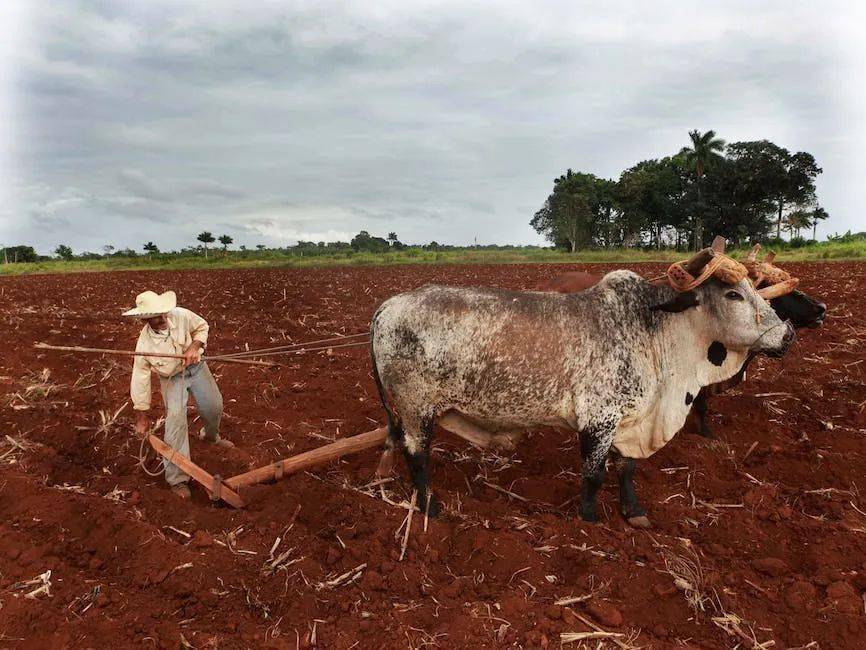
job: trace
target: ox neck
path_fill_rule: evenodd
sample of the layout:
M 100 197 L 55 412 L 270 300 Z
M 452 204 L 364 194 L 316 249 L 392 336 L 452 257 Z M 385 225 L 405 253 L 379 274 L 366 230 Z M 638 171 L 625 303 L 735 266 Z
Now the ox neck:
M 702 305 L 682 313 L 665 315 L 663 324 L 653 346 L 657 355 L 660 370 L 666 375 L 689 376 L 695 378 L 699 388 L 725 381 L 738 373 L 750 354 L 749 349 L 737 350 L 726 347 L 709 335 L 701 335 Z

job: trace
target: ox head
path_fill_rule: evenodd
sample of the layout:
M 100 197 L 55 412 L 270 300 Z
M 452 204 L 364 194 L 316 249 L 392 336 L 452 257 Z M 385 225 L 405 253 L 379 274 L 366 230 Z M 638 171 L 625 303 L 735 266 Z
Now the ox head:
M 789 322 L 784 322 L 746 278 L 746 268 L 723 255 L 724 241 L 717 238 L 712 247 L 698 252 L 690 260 L 673 266 L 674 276 L 669 270 L 669 278 L 677 292 L 668 302 L 656 305 L 653 309 L 677 313 L 692 313 L 695 320 L 692 326 L 713 342 L 709 351 L 709 359 L 720 366 L 727 349 L 782 355 L 794 340 L 794 330 Z
M 794 327 L 819 327 L 823 322 L 826 312 L 826 305 L 802 292 L 795 289 L 784 293 L 779 293 L 791 284 L 792 277 L 788 274 L 772 264 L 776 255 L 770 251 L 762 262 L 758 262 L 757 255 L 761 248 L 761 244 L 755 244 L 744 261 L 745 265 L 749 271 L 749 276 L 753 283 L 760 293 L 770 300 L 771 305 L 779 317 L 783 320 L 790 320 Z M 778 295 L 764 295 L 772 293 Z
M 804 327 L 817 328 L 822 324 L 826 313 L 826 305 L 798 290 L 794 290 L 789 293 L 779 297 L 771 299 L 770 303 L 777 315 L 783 320 L 788 320 L 796 327 Z

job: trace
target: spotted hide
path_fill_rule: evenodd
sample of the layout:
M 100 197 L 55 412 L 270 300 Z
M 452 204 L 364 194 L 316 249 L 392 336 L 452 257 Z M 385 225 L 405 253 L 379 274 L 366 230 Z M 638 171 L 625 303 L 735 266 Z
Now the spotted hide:
M 426 504 L 430 439 L 436 422 L 446 428 L 506 434 L 538 426 L 553 426 L 579 432 L 583 466 L 581 515 L 595 521 L 595 493 L 600 486 L 608 453 L 613 450 L 623 459 L 626 473 L 633 471 L 633 459 L 647 457 L 663 446 L 681 427 L 690 408 L 685 395 L 697 395 L 701 387 L 733 377 L 751 351 L 783 352 L 793 339 L 793 330 L 781 321 L 745 280 L 732 287 L 713 280 L 687 293 L 678 295 L 668 286 L 655 286 L 630 271 L 615 271 L 588 290 L 575 294 L 509 291 L 493 289 L 428 286 L 390 298 L 376 311 L 371 324 L 371 347 L 375 375 L 389 419 L 389 445 L 403 448 L 421 504 Z M 641 511 L 629 482 L 620 492 L 627 517 Z M 435 515 L 436 505 L 431 499 L 430 512 Z
M 820 327 L 826 315 L 826 304 L 796 289 L 784 295 L 772 298 L 769 302 L 781 320 L 791 322 L 795 329 L 803 327 L 814 328 Z M 743 381 L 746 376 L 746 370 L 753 356 L 746 359 L 741 370 L 731 378 L 723 382 L 704 387 L 696 396 L 686 397 L 688 403 L 694 404 L 684 429 L 709 438 L 715 437 L 709 426 L 707 415 L 709 398 L 731 389 Z M 601 275 L 578 271 L 560 274 L 542 281 L 536 288 L 540 291 L 548 291 L 562 293 L 573 293 L 585 290 L 601 280 Z M 493 436 L 475 430 L 469 435 L 464 430 L 454 431 L 479 446 L 506 449 L 512 449 L 519 434 Z

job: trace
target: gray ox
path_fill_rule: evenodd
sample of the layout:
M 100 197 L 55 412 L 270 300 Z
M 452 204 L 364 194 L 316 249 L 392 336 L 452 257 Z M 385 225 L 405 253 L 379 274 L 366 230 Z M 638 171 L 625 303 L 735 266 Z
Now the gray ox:
M 597 521 L 596 495 L 603 483 L 607 455 L 613 451 L 619 475 L 621 512 L 634 526 L 650 525 L 633 487 L 634 459 L 647 457 L 663 446 L 682 427 L 694 398 L 702 387 L 728 379 L 738 372 L 751 352 L 781 355 L 795 338 L 791 323 L 783 323 L 746 280 L 728 286 L 713 278 L 691 291 L 679 293 L 667 286 L 656 286 L 631 271 L 608 273 L 596 286 L 575 295 L 429 285 L 388 299 L 374 314 L 370 328 L 373 371 L 387 415 L 389 433 L 380 471 L 389 467 L 395 446 L 402 446 L 421 509 L 435 515 L 440 509 L 428 490 L 429 449 L 436 423 L 467 439 L 515 434 L 532 427 L 551 426 L 579 432 L 582 461 L 581 516 L 588 521 Z M 707 249 L 692 257 L 686 268 L 696 277 L 715 252 Z

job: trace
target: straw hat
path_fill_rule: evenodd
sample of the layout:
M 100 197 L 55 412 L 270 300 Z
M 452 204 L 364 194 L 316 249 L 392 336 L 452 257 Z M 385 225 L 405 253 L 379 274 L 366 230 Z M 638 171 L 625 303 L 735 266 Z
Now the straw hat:
M 175 308 L 177 303 L 175 291 L 168 291 L 159 295 L 152 291 L 146 291 L 137 295 L 135 308 L 128 310 L 121 315 L 125 316 L 143 318 L 148 318 L 165 313 Z

